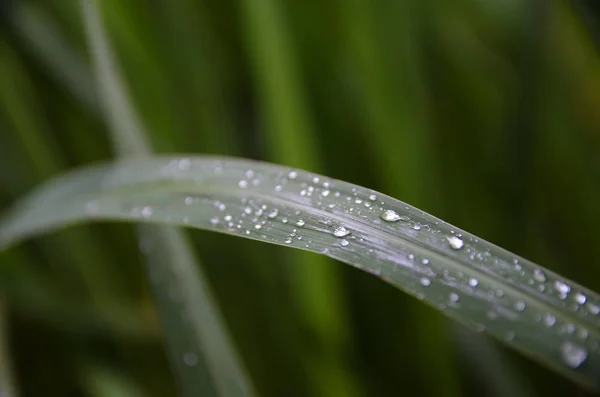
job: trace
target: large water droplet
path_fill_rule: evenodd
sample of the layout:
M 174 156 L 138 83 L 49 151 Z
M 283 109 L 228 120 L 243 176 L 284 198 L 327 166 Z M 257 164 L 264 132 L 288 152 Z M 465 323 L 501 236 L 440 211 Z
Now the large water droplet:
M 384 212 L 380 214 L 380 218 L 388 222 L 396 222 L 402 219 L 403 219 L 398 213 L 393 210 L 385 210 Z
M 565 341 L 561 346 L 561 353 L 564 361 L 569 367 L 573 368 L 577 368 L 583 364 L 588 357 L 588 353 L 586 349 L 570 341 Z
M 565 283 L 558 280 L 556 281 L 555 282 L 555 288 L 559 293 L 559 297 L 562 299 L 566 299 L 567 295 L 570 291 L 571 287 Z
M 351 234 L 351 231 L 346 228 L 343 226 L 339 226 L 334 229 L 333 234 L 336 237 L 341 238 L 347 236 Z
M 579 292 L 575 295 L 575 299 L 577 303 L 581 305 L 585 304 L 587 300 L 587 296 L 580 292 Z
M 301 227 L 305 225 L 305 221 L 301 219 L 299 220 L 298 220 L 296 224 Z
M 456 250 L 460 250 L 464 246 L 464 242 L 461 238 L 456 236 L 452 236 L 447 238 L 449 244 L 452 249 Z

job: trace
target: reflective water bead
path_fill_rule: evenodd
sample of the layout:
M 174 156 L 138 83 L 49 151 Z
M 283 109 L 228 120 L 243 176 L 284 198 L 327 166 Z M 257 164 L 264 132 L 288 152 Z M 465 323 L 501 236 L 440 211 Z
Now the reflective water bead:
M 339 238 L 347 236 L 351 234 L 351 231 L 346 228 L 343 226 L 339 226 L 334 229 L 333 234 L 334 236 Z
M 464 242 L 460 237 L 456 236 L 452 236 L 447 238 L 449 244 L 452 249 L 456 250 L 460 250 L 464 246 Z

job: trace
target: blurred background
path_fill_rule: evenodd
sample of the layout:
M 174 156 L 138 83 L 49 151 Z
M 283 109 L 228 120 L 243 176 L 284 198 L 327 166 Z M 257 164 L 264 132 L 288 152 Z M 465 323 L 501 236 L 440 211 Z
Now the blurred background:
M 104 20 L 130 91 L 156 151 L 202 153 L 241 156 L 298 167 L 383 191 L 600 292 L 600 57 L 592 38 L 570 2 L 558 0 L 305 0 L 299 1 L 101 0 Z M 501 344 L 445 319 L 441 314 L 366 273 L 311 254 L 209 232 L 189 231 L 246 366 L 262 396 L 585 396 L 593 394 L 505 348 Z M 70 228 L 0 253 L 0 379 L 11 382 L 22 396 L 175 396 L 175 388 L 132 225 L 98 224 Z M 79 1 L 72 0 L 2 1 L 0 7 L 0 208 L 5 209 L 44 180 L 73 168 L 114 157 L 90 69 Z

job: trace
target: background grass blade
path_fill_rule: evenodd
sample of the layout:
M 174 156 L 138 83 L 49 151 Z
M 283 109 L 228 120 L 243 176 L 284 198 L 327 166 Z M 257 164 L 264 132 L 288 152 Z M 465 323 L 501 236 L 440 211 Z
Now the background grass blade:
M 0 295 L 0 395 L 12 397 L 17 397 L 18 395 L 16 385 L 13 380 L 13 376 L 12 363 L 8 340 L 8 320 L 7 322 L 8 315 L 4 301 Z
M 258 162 L 220 158 L 158 157 L 87 168 L 52 181 L 28 198 L 0 226 L 0 247 L 11 245 L 28 236 L 54 228 L 91 219 L 122 220 L 188 225 L 324 254 L 367 271 L 480 331 L 484 330 L 516 349 L 561 373 L 587 385 L 599 387 L 600 296 L 592 291 L 401 202 L 374 191 L 318 175 Z
M 155 298 L 166 330 L 170 357 L 183 396 L 211 395 L 234 396 L 247 396 L 252 394 L 252 387 L 247 379 L 217 308 L 205 278 L 198 270 L 199 264 L 185 235 L 173 227 L 140 226 L 140 236 L 146 256 Z M 105 35 L 96 0 L 81 2 L 94 61 L 98 83 L 113 139 L 118 153 L 123 156 L 131 155 L 142 156 L 149 154 L 150 146 L 143 133 L 143 127 L 128 97 L 119 70 Z M 173 289 L 181 298 L 174 300 Z

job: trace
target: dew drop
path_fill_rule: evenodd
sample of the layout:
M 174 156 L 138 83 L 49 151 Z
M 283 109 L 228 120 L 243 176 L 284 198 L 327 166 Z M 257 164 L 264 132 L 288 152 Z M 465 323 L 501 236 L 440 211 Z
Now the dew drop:
M 468 282 L 469 286 L 472 287 L 477 287 L 477 286 L 479 283 L 477 279 L 473 278 L 471 278 Z
M 543 321 L 544 325 L 548 327 L 553 327 L 556 323 L 556 317 L 548 313 L 544 316 Z
M 301 219 L 299 220 L 298 220 L 296 224 L 301 227 L 305 225 L 305 221 Z
M 419 225 L 415 225 L 414 224 L 413 229 L 419 231 L 417 230 L 421 230 L 421 226 Z
M 188 170 L 190 168 L 191 162 L 189 159 L 185 158 L 178 161 L 178 169 L 182 171 Z
M 246 215 L 247 213 L 249 216 L 252 212 L 252 208 L 248 206 L 244 208 L 244 211 Z
M 547 278 L 544 271 L 540 269 L 535 269 L 533 273 L 533 276 L 535 280 L 541 283 L 546 282 Z
M 554 288 L 562 295 L 566 295 L 571 291 L 571 287 L 561 281 L 556 280 L 554 283 Z
M 371 194 L 369 197 L 369 200 L 374 201 L 378 198 L 376 196 L 375 194 Z
M 313 181 L 314 184 L 318 184 L 320 180 L 318 177 L 313 177 L 312 181 Z
M 525 302 L 521 301 L 517 301 L 514 306 L 517 311 L 521 312 L 525 310 L 526 306 Z
M 243 189 L 244 187 L 245 189 L 248 185 L 248 184 L 246 180 L 241 180 L 238 182 L 238 186 Z
M 284 244 L 290 244 L 292 242 L 292 238 L 288 237 L 284 242 L 286 243 Z
M 143 207 L 143 208 L 141 212 L 142 216 L 146 218 L 150 217 L 153 213 L 152 207 L 148 206 Z
M 212 225 L 216 225 L 220 222 L 219 221 L 218 217 L 214 217 L 212 218 L 211 218 L 210 222 Z
M 294 180 L 297 176 L 298 175 L 296 171 L 290 171 L 288 175 L 288 178 L 292 180 Z
M 224 211 L 226 208 L 225 204 L 221 203 L 218 206 L 218 210 L 220 211 Z
M 561 346 L 561 352 L 563 359 L 567 366 L 571 368 L 577 368 L 583 364 L 588 357 L 588 353 L 586 349 L 570 341 L 565 341 Z
M 340 242 L 340 245 L 344 247 L 347 247 L 349 244 L 348 240 L 344 239 L 343 238 Z
M 339 226 L 334 229 L 333 234 L 336 237 L 341 238 L 347 236 L 351 234 L 351 231 L 346 228 L 343 226 Z
M 255 224 L 255 226 L 254 226 L 256 230 L 260 230 L 262 227 L 262 225 L 260 224 Z
M 278 214 L 278 210 L 277 208 L 273 208 L 267 215 L 268 218 L 270 219 L 274 219 Z
M 322 196 L 325 197 L 329 196 L 330 192 L 329 190 L 323 190 L 321 193 Z
M 279 192 L 282 190 L 282 186 L 280 185 L 275 185 L 274 187 L 274 191 Z
M 253 170 L 250 169 L 245 172 L 245 175 L 247 179 L 252 179 L 254 176 L 255 175 Z
M 452 236 L 447 238 L 449 244 L 451 248 L 455 250 L 459 250 L 463 248 L 464 246 L 464 242 L 461 238 L 456 236 Z
M 455 293 L 450 293 L 449 297 L 452 302 L 458 302 L 460 299 L 459 295 Z
M 226 222 L 230 222 L 232 220 L 232 216 L 231 215 L 228 215 L 224 216 L 224 219 Z
M 286 218 L 282 218 L 281 221 L 282 223 L 287 224 L 288 223 L 288 219 Z
M 582 293 L 579 292 L 575 295 L 575 299 L 577 303 L 581 305 L 585 304 L 587 300 L 587 296 Z
M 586 306 L 587 306 L 589 313 L 596 315 L 600 314 L 600 306 L 588 302 Z
M 424 265 L 428 265 L 430 262 L 429 260 L 425 258 L 426 259 L 422 259 L 421 263 Z
M 388 222 L 396 222 L 402 219 L 402 217 L 397 213 L 393 210 L 385 210 L 384 212 L 380 214 L 380 218 Z
M 420 280 L 420 284 L 425 287 L 427 287 L 431 285 L 431 281 L 430 279 L 426 277 L 422 277 Z

